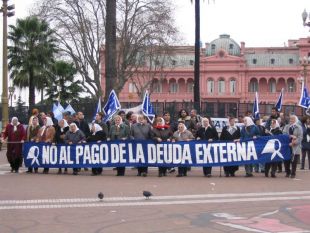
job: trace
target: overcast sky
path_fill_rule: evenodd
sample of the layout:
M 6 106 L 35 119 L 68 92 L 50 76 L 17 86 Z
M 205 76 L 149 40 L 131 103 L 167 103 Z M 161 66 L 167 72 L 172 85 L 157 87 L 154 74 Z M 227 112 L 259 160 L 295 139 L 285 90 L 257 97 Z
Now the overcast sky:
M 310 36 L 309 28 L 303 27 L 302 22 L 301 15 L 304 9 L 310 10 L 310 0 L 200 0 L 201 10 L 201 40 L 203 44 L 218 38 L 220 34 L 229 34 L 239 45 L 241 41 L 245 42 L 246 47 L 284 46 L 289 39 L 296 39 Z M 183 44 L 194 45 L 195 33 L 194 4 L 189 0 L 174 0 L 175 8 L 175 15 L 176 23 L 183 38 Z M 9 19 L 8 24 L 15 24 L 16 18 L 22 18 L 28 15 L 31 7 L 36 0 L 9 0 L 9 4 L 15 4 L 15 16 Z M 0 29 L 2 34 L 2 17 L 0 17 Z M 2 36 L 0 37 L 0 48 L 2 54 Z M 0 82 L 0 94 L 2 91 L 2 82 Z M 2 73 L 2 61 L 0 67 L 1 75 Z
M 286 43 L 288 39 L 295 39 L 310 36 L 309 28 L 303 27 L 302 23 L 301 14 L 305 8 L 310 11 L 310 0 L 200 0 L 201 10 L 201 40 L 203 43 L 212 41 L 214 39 L 218 38 L 220 34 L 229 34 L 239 45 L 242 40 L 246 43 L 246 46 L 282 46 Z M 194 31 L 195 27 L 194 14 L 194 4 L 189 0 L 174 0 L 175 8 L 175 16 L 177 24 L 186 44 L 194 44 Z M 28 10 L 34 2 L 34 0 L 9 0 L 9 3 L 15 3 L 16 9 L 16 16 L 9 22 L 14 23 L 16 17 L 23 17 L 27 16 Z

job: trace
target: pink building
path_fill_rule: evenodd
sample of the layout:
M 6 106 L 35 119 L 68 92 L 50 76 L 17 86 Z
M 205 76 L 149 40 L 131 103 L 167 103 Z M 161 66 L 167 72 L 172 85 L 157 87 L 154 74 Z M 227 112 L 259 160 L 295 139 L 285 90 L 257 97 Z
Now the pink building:
M 246 47 L 244 42 L 236 43 L 229 35 L 223 34 L 218 38 L 206 44 L 205 48 L 201 48 L 200 69 L 200 90 L 202 106 L 202 110 L 210 115 L 225 116 L 226 113 L 238 108 L 239 104 L 252 103 L 254 99 L 255 92 L 259 92 L 259 100 L 264 106 L 263 112 L 269 113 L 272 107 L 276 101 L 282 88 L 284 88 L 284 105 L 296 106 L 299 100 L 301 89 L 301 78 L 304 73 L 304 68 L 299 62 L 300 57 L 310 57 L 310 38 L 302 38 L 298 40 L 289 40 L 287 46 L 281 47 Z M 155 79 L 156 83 L 153 87 L 151 98 L 152 102 L 188 102 L 193 101 L 194 63 L 194 46 L 176 46 L 172 48 L 174 52 L 170 66 L 164 70 L 164 78 L 160 79 Z M 127 82 L 119 96 L 121 102 L 125 102 L 140 103 L 140 99 L 137 94 L 133 82 Z M 310 77 L 306 80 L 308 87 Z M 105 77 L 103 73 L 102 80 Z

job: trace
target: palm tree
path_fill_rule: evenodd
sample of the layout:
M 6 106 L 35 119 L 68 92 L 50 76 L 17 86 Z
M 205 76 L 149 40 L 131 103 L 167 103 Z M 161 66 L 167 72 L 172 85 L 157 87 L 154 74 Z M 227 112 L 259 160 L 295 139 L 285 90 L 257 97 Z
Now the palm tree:
M 73 64 L 63 61 L 56 61 L 53 66 L 50 75 L 50 85 L 46 89 L 46 95 L 50 102 L 60 101 L 61 104 L 69 103 L 73 100 L 78 100 L 80 94 L 84 91 L 80 80 L 74 80 L 74 77 L 77 72 Z
M 16 26 L 10 25 L 10 31 L 8 37 L 12 45 L 8 47 L 8 52 L 10 76 L 13 80 L 13 84 L 21 88 L 29 88 L 29 110 L 31 110 L 35 103 L 35 90 L 44 88 L 48 82 L 48 78 L 47 74 L 53 62 L 54 53 L 56 52 L 56 42 L 53 36 L 53 32 L 49 27 L 48 23 L 40 20 L 34 16 L 30 16 L 26 18 L 17 20 Z

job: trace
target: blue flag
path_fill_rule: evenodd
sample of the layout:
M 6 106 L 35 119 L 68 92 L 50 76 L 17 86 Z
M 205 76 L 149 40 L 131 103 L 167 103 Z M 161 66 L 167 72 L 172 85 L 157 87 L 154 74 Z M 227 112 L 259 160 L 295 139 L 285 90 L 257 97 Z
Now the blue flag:
M 280 112 L 282 108 L 283 96 L 283 87 L 282 89 L 277 102 L 275 105 L 275 107 L 276 107 L 278 112 Z
M 76 112 L 70 104 L 67 104 L 69 105 L 65 108 L 64 112 L 70 112 L 71 115 L 75 113 L 76 113 Z
M 148 119 L 152 124 L 153 122 L 155 117 L 155 113 L 152 105 L 150 101 L 150 97 L 148 93 L 148 91 L 146 91 L 144 97 L 142 105 L 142 112 Z
M 255 96 L 255 98 L 253 106 L 253 118 L 255 119 L 259 119 L 260 117 L 259 111 L 258 98 L 258 94 L 256 91 Z
M 299 102 L 299 106 L 303 107 L 304 108 L 308 108 L 310 105 L 310 98 L 308 94 L 307 88 L 303 85 L 305 84 L 302 85 L 302 89 L 301 96 Z
M 52 111 L 54 115 L 54 116 L 58 121 L 62 119 L 63 118 L 62 114 L 64 110 L 62 106 L 61 107 L 60 103 L 55 104 L 54 102 L 53 106 L 53 110 Z
M 97 106 L 96 111 L 93 117 L 93 120 L 95 120 L 96 114 L 102 111 L 101 104 L 101 98 L 100 96 L 98 102 Z
M 112 90 L 109 96 L 106 104 L 105 105 L 103 109 L 104 113 L 105 113 L 104 122 L 106 122 L 111 119 L 116 112 L 120 109 L 121 109 L 121 106 L 116 94 L 114 90 Z

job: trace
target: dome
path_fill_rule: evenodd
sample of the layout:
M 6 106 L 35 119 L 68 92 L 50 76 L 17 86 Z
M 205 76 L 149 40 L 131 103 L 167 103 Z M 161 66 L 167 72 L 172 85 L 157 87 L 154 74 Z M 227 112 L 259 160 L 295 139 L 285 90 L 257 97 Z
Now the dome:
M 221 34 L 219 38 L 214 40 L 211 42 L 210 43 L 206 50 L 206 56 L 211 56 L 216 54 L 221 50 L 225 50 L 229 55 L 240 56 L 240 47 L 234 40 L 230 38 L 230 35 L 226 34 Z

